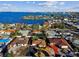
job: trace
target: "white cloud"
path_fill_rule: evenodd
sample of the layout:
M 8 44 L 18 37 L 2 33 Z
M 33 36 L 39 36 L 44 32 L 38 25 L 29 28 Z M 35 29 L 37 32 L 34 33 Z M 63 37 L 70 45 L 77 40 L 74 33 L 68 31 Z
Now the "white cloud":
M 4 3 L 3 2 L 2 6 L 12 6 L 12 4 Z
M 35 4 L 37 2 L 33 1 L 32 3 Z
M 9 9 L 9 7 L 2 7 L 2 9 Z
M 31 4 L 29 3 L 34 4 L 37 2 L 35 1 L 26 1 L 27 4 Z
M 26 3 L 30 3 L 30 1 L 26 1 Z
M 57 6 L 53 6 L 55 8 L 59 8 Z
M 0 5 L 0 12 L 7 12 L 14 11 L 18 11 L 19 10 L 15 5 L 7 3 L 4 3 Z
M 60 2 L 59 5 L 64 5 L 66 3 L 64 2 Z
M 70 7 L 69 7 L 64 10 L 67 12 L 75 12 L 79 10 L 79 5 L 75 5 Z
M 60 5 L 64 5 L 64 2 L 52 1 L 46 1 L 48 2 L 40 3 L 39 2 L 39 6 L 42 6 L 40 7 L 44 6 L 46 7 L 43 7 L 42 11 L 43 10 L 46 12 L 54 12 L 63 11 L 64 9 L 65 8 L 61 8 Z
M 48 2 L 40 3 L 37 5 L 44 6 L 50 7 L 57 4 L 57 2 L 55 1 L 46 1 Z
M 9 11 L 15 11 L 13 12 L 17 11 L 17 12 L 21 11 L 25 11 L 25 12 L 27 11 L 31 12 L 29 11 L 34 12 L 36 11 L 37 12 L 59 12 L 57 11 L 61 12 L 65 11 L 63 12 L 67 11 L 70 12 L 71 11 L 75 11 L 79 9 L 79 5 L 70 6 L 66 6 L 65 7 L 66 3 L 62 1 L 58 2 L 60 1 L 49 1 L 36 3 L 35 1 L 27 1 L 25 5 L 22 7 L 23 6 L 19 7 L 19 5 L 15 4 L 6 3 L 0 4 L 0 11 L 6 11 L 4 12 Z M 29 6 L 29 8 L 27 7 L 28 8 L 23 7 L 28 4 L 31 4 L 27 6 Z M 33 7 L 32 8 L 32 6 L 33 6 Z M 36 8 L 35 9 L 35 7 L 36 7 Z M 34 8 L 34 9 L 33 10 L 33 8 Z

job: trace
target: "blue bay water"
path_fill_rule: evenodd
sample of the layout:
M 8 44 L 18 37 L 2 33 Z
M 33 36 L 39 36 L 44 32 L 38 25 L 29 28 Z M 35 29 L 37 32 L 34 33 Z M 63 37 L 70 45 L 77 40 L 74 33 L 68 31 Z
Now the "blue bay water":
M 35 15 L 33 16 L 38 15 L 48 15 L 45 13 L 39 13 L 27 12 L 0 12 L 0 23 L 22 23 L 33 24 L 34 23 L 41 24 L 45 21 L 42 19 L 38 20 L 34 20 L 36 21 L 29 19 L 31 20 L 23 20 L 23 16 L 31 15 Z
M 0 23 L 19 23 L 32 24 L 43 24 L 45 20 L 42 19 L 38 20 L 30 20 L 32 19 L 28 20 L 23 20 L 23 16 L 34 15 L 32 16 L 41 15 L 50 15 L 50 13 L 37 12 L 0 12 Z M 62 14 L 64 13 L 58 13 L 55 15 L 67 16 L 71 17 L 70 16 L 68 13 Z

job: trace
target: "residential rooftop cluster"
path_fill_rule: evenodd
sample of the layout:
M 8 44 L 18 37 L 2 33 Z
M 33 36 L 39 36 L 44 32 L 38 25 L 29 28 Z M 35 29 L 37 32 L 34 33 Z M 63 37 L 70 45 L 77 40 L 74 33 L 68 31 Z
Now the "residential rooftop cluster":
M 29 56 L 34 57 L 46 57 L 44 56 L 49 57 L 76 57 L 74 56 L 78 57 L 79 55 L 79 28 L 73 25 L 76 24 L 72 21 L 71 20 L 70 22 L 71 18 L 59 16 L 53 16 L 51 15 L 49 19 L 45 21 L 43 22 L 45 23 L 39 24 L 34 24 L 36 23 L 30 24 L 18 23 L 12 24 L 8 24 L 0 23 L 0 56 L 7 57 L 16 57 L 20 56 L 20 57 L 22 56 L 23 57 L 27 56 L 31 57 Z M 76 19 L 75 17 L 72 19 Z M 72 23 L 74 24 L 69 24 Z

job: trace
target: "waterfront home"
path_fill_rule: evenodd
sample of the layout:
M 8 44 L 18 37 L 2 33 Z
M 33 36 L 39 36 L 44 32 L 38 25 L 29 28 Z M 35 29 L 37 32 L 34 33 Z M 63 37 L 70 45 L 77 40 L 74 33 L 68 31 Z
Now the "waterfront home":
M 12 51 L 12 55 L 15 56 L 21 56 L 25 53 L 28 43 L 28 41 L 29 39 L 25 37 L 16 37 L 18 38 L 14 38 L 12 42 L 8 45 L 8 53 L 11 53 Z
M 23 34 L 22 35 L 22 36 L 26 36 L 27 37 L 30 31 L 31 30 L 19 30 L 19 33 Z
M 47 30 L 46 33 L 47 38 L 54 38 L 59 37 L 55 35 L 60 35 L 54 31 L 50 30 Z
M 4 27 L 4 26 L 5 25 L 0 23 L 0 30 L 6 29 Z
M 7 46 L 11 41 L 13 39 L 7 38 L 4 38 L 0 39 L 0 54 L 1 52 L 4 56 L 7 51 Z
M 5 38 L 9 38 L 10 34 L 16 31 L 14 30 L 0 30 L 0 36 L 4 37 Z
M 3 53 L 0 53 L 0 57 L 3 57 Z
M 74 37 L 72 42 L 74 46 L 79 48 L 79 39 L 75 37 Z
M 34 45 L 34 44 L 39 46 L 40 47 L 46 47 L 46 43 L 45 40 L 41 39 L 36 39 L 38 40 L 34 40 L 32 41 L 32 45 Z
M 32 33 L 41 33 L 41 30 L 33 30 Z
M 10 32 L 8 32 L 0 31 L 0 38 L 9 38 L 10 34 Z
M 64 46 L 68 47 L 63 49 L 68 49 L 73 50 L 70 44 L 68 44 L 68 42 L 63 38 L 49 38 L 50 43 L 55 43 L 58 47 L 63 48 L 63 46 Z
M 7 29 L 9 30 L 0 30 L 0 33 L 4 34 L 2 33 L 8 33 L 15 32 L 15 30 L 11 29 Z

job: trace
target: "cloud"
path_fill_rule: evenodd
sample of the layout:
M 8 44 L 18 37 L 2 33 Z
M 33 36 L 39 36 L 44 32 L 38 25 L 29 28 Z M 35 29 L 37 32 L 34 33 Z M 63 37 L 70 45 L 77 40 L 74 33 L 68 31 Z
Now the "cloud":
M 45 11 L 52 12 L 59 11 L 63 11 L 65 8 L 60 7 L 62 6 L 66 3 L 65 2 L 53 1 L 49 1 L 42 3 L 42 2 L 37 5 L 41 6 L 44 10 L 45 8 Z
M 31 2 L 30 1 L 26 1 L 27 4 Z
M 37 2 L 33 1 L 32 3 L 35 4 Z
M 59 5 L 64 5 L 66 3 L 64 2 L 60 2 Z
M 0 4 L 0 12 L 7 12 L 18 11 L 18 9 L 15 5 L 7 3 L 2 3 L 4 4 Z
M 29 3 L 35 4 L 37 2 L 35 1 L 26 1 L 27 4 L 31 4 Z
M 58 8 L 58 6 L 53 6 L 54 8 Z
M 65 9 L 64 12 L 74 12 L 76 10 L 72 9 Z
M 76 5 L 69 7 L 64 10 L 67 12 L 74 12 L 79 11 L 79 5 L 78 4 L 74 4 Z
M 21 6 L 18 4 L 19 2 L 16 3 L 16 4 L 15 3 L 13 4 L 13 3 L 2 3 L 2 4 L 0 4 L 0 11 L 6 11 L 7 12 L 7 11 L 14 11 L 14 12 L 17 11 L 17 12 L 24 12 L 25 11 L 25 12 L 28 12 L 29 11 L 29 12 L 35 12 L 36 11 L 36 12 L 65 12 L 65 11 L 67 12 L 68 11 L 69 12 L 69 11 L 78 11 L 79 10 L 79 4 L 68 4 L 68 5 L 66 4 L 66 2 L 63 1 L 43 1 L 43 2 L 36 2 L 36 1 L 27 1 L 25 4 L 24 2 L 21 2 L 24 3 L 24 4 L 21 5 Z M 66 5 L 67 5 L 67 6 Z M 69 6 L 68 6 L 69 5 Z M 20 7 L 19 6 L 20 6 Z M 25 7 L 26 6 L 26 7 Z
M 65 4 L 65 2 L 61 2 L 55 1 L 49 1 L 42 3 L 42 2 L 37 4 L 40 6 L 52 7 L 55 6 L 57 7 L 59 4 L 60 6 Z
M 38 3 L 39 6 L 45 6 L 50 7 L 57 4 L 57 2 L 55 1 L 46 1 L 48 2 Z
M 14 5 L 7 3 L 3 3 L 2 6 L 9 6 L 7 7 L 12 6 Z

